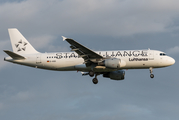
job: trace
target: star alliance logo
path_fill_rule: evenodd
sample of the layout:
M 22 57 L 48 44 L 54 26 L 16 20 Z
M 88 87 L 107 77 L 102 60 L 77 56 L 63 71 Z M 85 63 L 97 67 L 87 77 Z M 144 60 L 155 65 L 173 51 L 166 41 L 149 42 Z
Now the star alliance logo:
M 26 45 L 29 43 L 24 42 L 21 40 L 16 44 L 15 45 L 16 49 L 17 47 L 17 52 L 21 51 L 25 51 L 26 49 Z

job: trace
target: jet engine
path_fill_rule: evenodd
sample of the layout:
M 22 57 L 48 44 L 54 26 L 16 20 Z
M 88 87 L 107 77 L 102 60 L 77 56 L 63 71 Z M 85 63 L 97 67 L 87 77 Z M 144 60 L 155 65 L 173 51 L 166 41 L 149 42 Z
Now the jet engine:
M 125 71 L 123 70 L 117 70 L 119 71 L 114 71 L 105 73 L 104 72 L 103 77 L 109 78 L 113 80 L 123 80 L 125 75 Z
M 100 65 L 107 67 L 108 68 L 110 68 L 117 69 L 125 66 L 126 64 L 126 62 L 120 59 L 116 58 L 109 58 L 111 59 L 107 59 L 100 63 L 97 64 Z

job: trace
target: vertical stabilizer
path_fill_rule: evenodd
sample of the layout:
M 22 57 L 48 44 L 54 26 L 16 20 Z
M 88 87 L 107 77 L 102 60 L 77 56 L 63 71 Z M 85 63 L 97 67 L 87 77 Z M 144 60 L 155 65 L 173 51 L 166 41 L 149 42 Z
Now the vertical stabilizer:
M 8 29 L 9 35 L 11 40 L 12 48 L 14 53 L 25 54 L 31 54 L 40 53 L 36 51 L 33 47 L 26 39 L 16 28 L 10 28 L 12 29 Z

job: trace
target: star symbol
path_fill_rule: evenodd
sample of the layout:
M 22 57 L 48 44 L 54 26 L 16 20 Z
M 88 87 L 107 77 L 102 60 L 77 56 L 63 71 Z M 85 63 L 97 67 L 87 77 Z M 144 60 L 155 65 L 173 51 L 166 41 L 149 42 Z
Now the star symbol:
M 25 47 L 28 43 L 22 41 L 22 39 L 20 39 L 20 41 L 16 44 L 15 45 L 16 49 L 17 47 L 17 52 L 24 50 L 23 51 L 27 50 L 26 49 L 26 47 Z

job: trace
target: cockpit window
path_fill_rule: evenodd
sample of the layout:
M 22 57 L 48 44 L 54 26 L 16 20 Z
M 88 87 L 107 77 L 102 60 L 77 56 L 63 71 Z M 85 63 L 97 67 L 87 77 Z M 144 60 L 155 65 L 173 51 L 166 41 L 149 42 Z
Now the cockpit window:
M 166 54 L 164 53 L 160 53 L 160 56 L 166 56 Z

